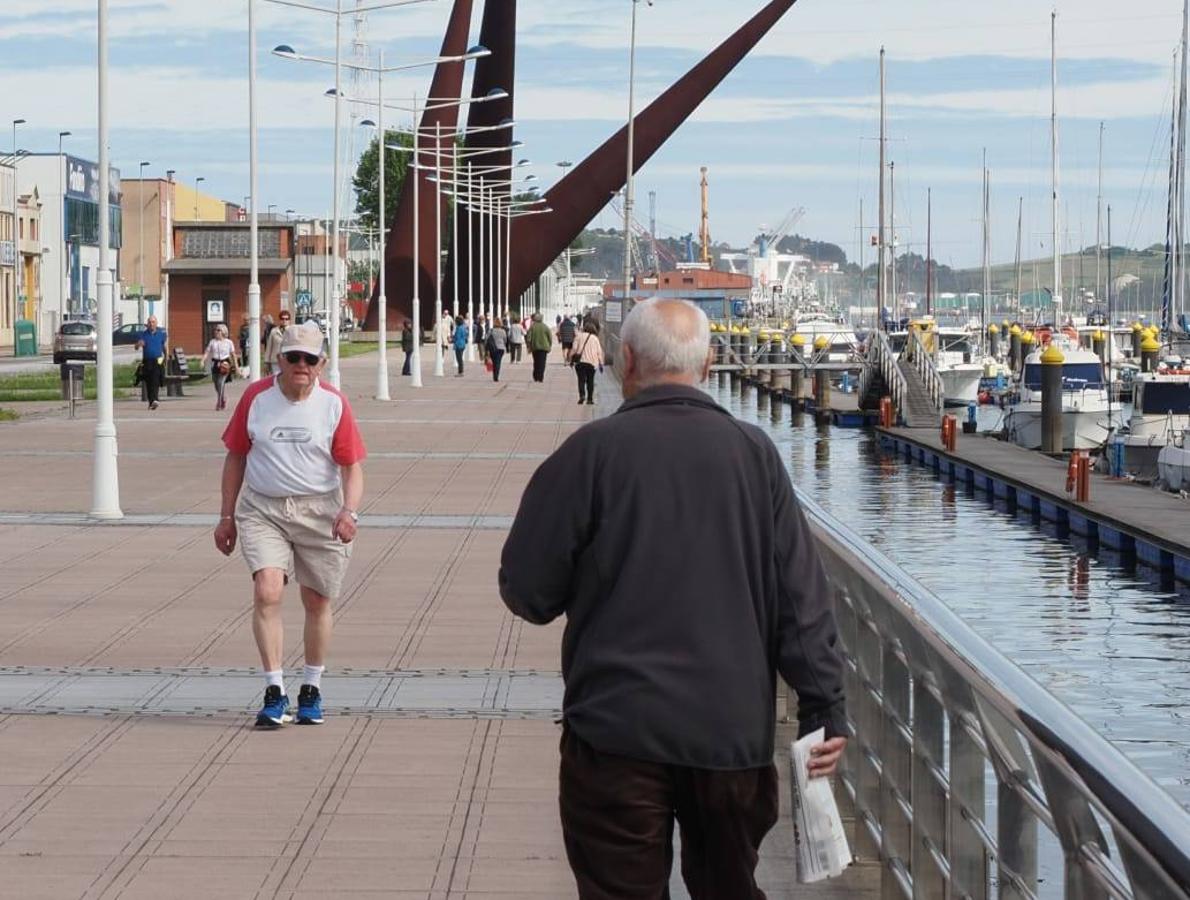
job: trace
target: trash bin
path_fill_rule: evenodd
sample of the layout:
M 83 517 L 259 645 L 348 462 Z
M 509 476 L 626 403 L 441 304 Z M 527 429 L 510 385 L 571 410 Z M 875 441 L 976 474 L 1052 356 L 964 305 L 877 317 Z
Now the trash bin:
M 17 357 L 36 356 L 38 352 L 38 347 L 35 322 L 28 320 L 22 319 L 15 322 L 14 329 L 14 355 Z
M 61 394 L 63 401 L 72 399 L 71 392 L 73 389 L 73 400 L 80 400 L 84 399 L 84 378 L 85 368 L 83 363 L 64 363 L 60 364 Z

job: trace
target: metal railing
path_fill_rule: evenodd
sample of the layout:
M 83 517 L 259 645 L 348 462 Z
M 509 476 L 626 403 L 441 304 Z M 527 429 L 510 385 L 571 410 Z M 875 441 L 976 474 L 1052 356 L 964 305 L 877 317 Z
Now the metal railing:
M 940 412 L 944 405 L 944 386 L 936 365 L 933 352 L 927 348 L 921 339 L 921 333 L 916 329 L 911 329 L 905 353 L 909 361 L 919 376 L 931 400 Z
M 1184 900 L 1190 896 L 1190 815 L 1100 734 L 982 638 L 942 602 L 858 536 L 803 495 L 802 500 L 837 596 L 836 608 L 845 659 L 849 716 L 853 732 L 840 778 L 855 807 L 857 851 L 883 861 L 881 898 L 1030 898 Z M 1045 877 L 1048 864 L 1060 870 L 1061 878 Z
M 899 411 L 904 410 L 908 394 L 908 387 L 903 374 L 897 366 L 897 356 L 891 346 L 885 333 L 875 329 L 869 336 L 867 352 L 867 364 L 861 376 L 859 390 L 861 398 L 866 395 L 877 372 L 883 378 L 887 392 L 892 398 L 895 408 Z

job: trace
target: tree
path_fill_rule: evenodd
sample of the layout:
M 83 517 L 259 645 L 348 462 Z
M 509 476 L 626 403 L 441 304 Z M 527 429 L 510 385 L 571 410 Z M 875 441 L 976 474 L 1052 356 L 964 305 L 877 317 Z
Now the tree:
M 357 196 L 356 211 L 362 224 L 368 228 L 375 228 L 378 219 L 379 201 L 379 153 L 377 140 L 373 139 L 361 157 L 353 181 L 353 185 Z M 412 153 L 386 148 L 385 158 L 386 178 L 386 194 L 385 227 L 391 227 Z M 387 147 L 399 146 L 412 149 L 412 135 L 405 132 L 387 131 Z

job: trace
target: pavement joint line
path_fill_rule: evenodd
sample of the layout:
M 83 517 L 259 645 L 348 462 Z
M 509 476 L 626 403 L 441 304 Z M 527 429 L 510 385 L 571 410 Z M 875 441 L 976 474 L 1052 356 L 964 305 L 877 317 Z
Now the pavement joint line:
M 0 705 L 0 716 L 42 716 L 163 719 L 176 718 L 221 720 L 229 717 L 239 720 L 257 708 L 258 699 L 243 706 L 189 706 L 138 708 L 107 706 L 53 706 L 25 707 Z M 363 706 L 337 705 L 333 709 L 333 716 L 348 718 L 477 720 L 487 721 L 504 720 L 559 720 L 562 707 L 496 709 L 480 706 L 456 707 L 404 707 L 380 708 Z
M 86 677 L 165 676 L 187 678 L 222 677 L 255 677 L 261 674 L 259 667 L 163 666 L 139 667 L 88 666 L 4 666 L 0 668 L 0 677 L 34 677 L 61 676 Z M 379 678 L 478 678 L 561 677 L 561 671 L 536 669 L 456 668 L 435 667 L 407 669 L 392 669 L 340 667 L 327 669 L 326 677 Z M 294 673 L 301 668 L 294 666 Z
M 493 460 L 498 461 L 513 460 L 536 461 L 547 459 L 549 454 L 532 452 L 456 451 L 375 451 L 369 450 L 368 459 L 424 460 Z M 222 451 L 122 451 L 119 455 L 123 458 L 152 459 L 223 459 L 227 454 Z M 0 449 L 0 457 L 90 458 L 93 454 L 91 450 L 54 450 Z
M 122 527 L 214 527 L 220 518 L 214 514 L 192 513 L 149 513 L 125 514 L 121 520 L 98 520 L 85 513 L 71 512 L 30 512 L 0 511 L 0 525 L 26 525 L 117 528 Z M 407 514 L 365 514 L 359 519 L 364 527 L 457 530 L 508 530 L 512 525 L 514 516 L 508 515 Z

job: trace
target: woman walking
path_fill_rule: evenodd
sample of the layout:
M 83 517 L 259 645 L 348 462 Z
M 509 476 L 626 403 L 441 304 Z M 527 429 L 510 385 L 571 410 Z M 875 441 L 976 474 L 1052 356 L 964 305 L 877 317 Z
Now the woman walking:
M 501 364 L 508 345 L 508 333 L 504 327 L 500 318 L 496 318 L 492 327 L 488 333 L 488 337 L 486 342 L 489 357 L 492 367 L 493 381 L 499 383 Z
M 213 337 L 208 344 L 202 362 L 202 367 L 211 366 L 212 381 L 216 394 L 216 411 L 226 408 L 225 387 L 233 372 L 239 365 L 235 344 L 230 340 L 227 326 L 219 323 L 215 328 Z
M 507 329 L 508 333 L 509 357 L 512 364 L 518 363 L 521 359 L 525 336 L 525 330 L 521 323 L 514 319 L 510 321 Z
M 464 373 L 464 354 L 470 338 L 470 330 L 463 316 L 458 316 L 455 321 L 455 329 L 453 339 L 453 344 L 457 366 L 456 377 L 462 377 Z
M 584 326 L 581 334 L 577 335 L 569 358 L 574 365 L 578 382 L 579 404 L 593 404 L 594 384 L 596 368 L 601 372 L 604 364 L 604 353 L 593 322 L 587 322 Z

